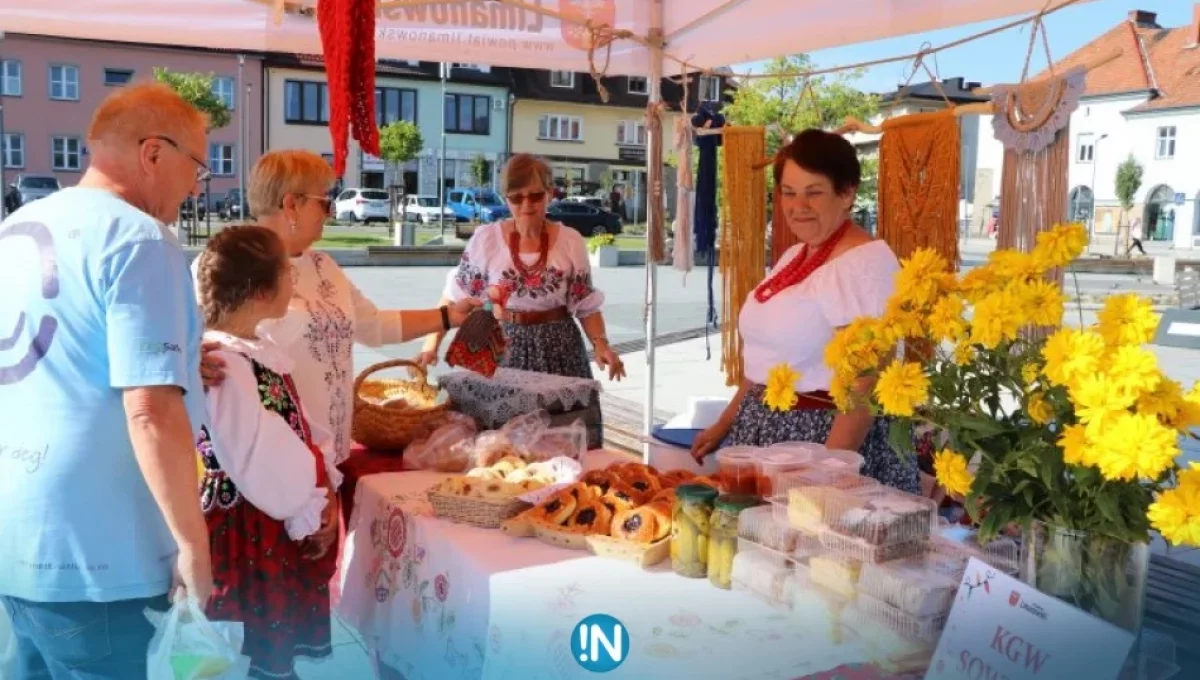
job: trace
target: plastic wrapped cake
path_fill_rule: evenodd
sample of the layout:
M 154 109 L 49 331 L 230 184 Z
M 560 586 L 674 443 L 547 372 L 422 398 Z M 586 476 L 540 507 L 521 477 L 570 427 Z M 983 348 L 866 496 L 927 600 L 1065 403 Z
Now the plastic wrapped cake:
M 922 618 L 948 615 L 959 586 L 960 579 L 939 569 L 937 555 L 926 554 L 921 556 L 879 564 L 865 564 L 862 569 L 858 586 L 859 592 L 891 606 L 907 615 Z

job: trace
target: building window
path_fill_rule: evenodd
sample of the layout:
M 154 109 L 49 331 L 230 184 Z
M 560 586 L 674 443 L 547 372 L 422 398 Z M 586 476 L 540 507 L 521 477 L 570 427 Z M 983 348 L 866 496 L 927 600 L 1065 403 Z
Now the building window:
M 104 71 L 104 85 L 110 87 L 127 85 L 132 79 L 135 71 L 128 69 L 120 69 L 106 68 Z
M 417 91 L 412 89 L 380 87 L 375 89 L 376 125 L 381 127 L 401 120 L 416 124 Z
M 543 115 L 539 117 L 538 135 L 539 139 L 558 141 L 582 141 L 582 118 L 575 116 L 549 115 Z
M 285 84 L 285 122 L 303 124 L 327 124 L 329 119 L 328 88 L 326 83 L 311 81 L 299 81 L 287 80 Z
M 617 144 L 625 146 L 644 146 L 646 142 L 646 128 L 644 122 L 638 121 L 619 121 L 617 129 Z
M 631 76 L 628 79 L 628 94 L 648 95 L 649 91 L 648 85 L 648 81 L 647 77 Z
M 212 93 L 225 104 L 226 108 L 232 111 L 235 107 L 236 99 L 235 91 L 236 85 L 235 79 L 231 77 L 214 77 L 212 80 Z
M 25 154 L 24 135 L 17 133 L 6 133 L 3 139 L 3 167 L 8 168 L 25 168 Z
M 79 171 L 81 167 L 82 145 L 81 139 L 77 137 L 56 136 L 52 138 L 52 169 L 56 171 Z
M 478 71 L 484 73 L 490 73 L 490 66 L 478 63 L 452 63 L 452 68 Z
M 1156 159 L 1173 159 L 1175 155 L 1176 139 L 1176 126 L 1166 126 L 1157 128 L 1157 134 L 1155 155 Z
M 550 71 L 550 86 L 560 88 L 574 88 L 574 79 L 575 73 L 570 71 Z
M 1095 146 L 1094 135 L 1090 133 L 1084 133 L 1077 136 L 1077 144 L 1076 161 L 1079 163 L 1093 163 Z
M 22 96 L 22 67 L 21 62 L 13 60 L 0 61 L 0 95 L 5 96 Z
M 446 132 L 464 134 L 489 135 L 490 128 L 491 97 L 465 94 L 446 94 L 444 102 L 444 123 Z
M 73 101 L 79 99 L 79 70 L 77 66 L 55 65 L 50 67 L 49 73 L 50 77 L 50 98 L 56 100 L 66 100 Z
M 211 171 L 214 176 L 231 176 L 235 174 L 234 145 L 230 144 L 210 143 L 209 148 L 209 157 L 208 164 Z
M 719 101 L 721 97 L 721 79 L 717 76 L 703 75 L 699 77 L 699 97 L 701 101 Z

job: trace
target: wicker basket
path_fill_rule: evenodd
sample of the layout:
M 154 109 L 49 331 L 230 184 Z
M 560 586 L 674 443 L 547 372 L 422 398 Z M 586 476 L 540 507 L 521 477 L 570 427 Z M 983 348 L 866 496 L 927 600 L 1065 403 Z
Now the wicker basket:
M 639 543 L 622 539 L 599 535 L 587 536 L 587 545 L 593 554 L 600 557 L 631 562 L 643 568 L 648 568 L 668 558 L 670 553 L 670 537 L 651 543 Z
M 439 390 L 428 383 L 426 371 L 416 363 L 405 360 L 390 360 L 370 366 L 357 377 L 354 386 L 354 411 L 352 427 L 352 439 L 372 451 L 401 453 L 412 442 L 431 433 L 446 422 L 449 405 L 448 399 L 439 404 Z M 410 380 L 365 380 L 372 373 L 393 367 L 409 367 L 418 375 Z M 396 398 L 404 401 L 391 404 L 379 404 L 368 400 L 383 400 Z
M 441 493 L 435 490 L 430 490 L 428 496 L 434 512 L 437 517 L 482 528 L 499 528 L 504 521 L 515 516 L 531 506 L 517 498 L 487 499 Z

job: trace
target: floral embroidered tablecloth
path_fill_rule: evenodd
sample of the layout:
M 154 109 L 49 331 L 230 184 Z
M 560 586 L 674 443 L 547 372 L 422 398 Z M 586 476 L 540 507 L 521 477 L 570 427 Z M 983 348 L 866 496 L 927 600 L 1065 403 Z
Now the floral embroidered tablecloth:
M 775 609 L 747 594 L 716 589 L 705 579 L 685 579 L 672 573 L 666 561 L 649 571 L 624 563 L 454 523 L 435 518 L 424 492 L 446 475 L 422 472 L 371 475 L 359 483 L 350 534 L 347 538 L 339 612 L 383 662 L 402 673 L 407 680 L 464 680 L 485 679 L 559 680 L 596 677 L 574 660 L 569 644 L 576 625 L 587 615 L 602 613 L 617 617 L 629 631 L 630 650 L 626 661 L 609 675 L 614 678 L 688 677 L 726 680 L 793 679 L 868 660 L 866 652 L 851 639 L 835 645 L 827 620 L 809 620 Z

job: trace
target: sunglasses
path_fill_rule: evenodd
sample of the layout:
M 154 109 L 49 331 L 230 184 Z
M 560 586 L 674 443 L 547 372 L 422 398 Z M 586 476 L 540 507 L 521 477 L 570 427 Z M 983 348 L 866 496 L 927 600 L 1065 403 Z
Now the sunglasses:
M 203 181 L 210 177 L 211 173 L 206 162 L 200 160 L 186 151 L 174 140 L 169 137 L 156 135 L 148 137 L 139 140 L 139 146 L 145 142 L 153 140 L 162 142 L 167 144 L 173 148 L 178 152 L 191 160 L 198 166 L 196 170 L 196 181 Z
M 324 212 L 328 213 L 331 209 L 333 201 L 327 196 L 319 195 L 301 194 L 306 198 L 311 199 L 321 205 Z
M 509 202 L 515 205 L 521 205 L 528 201 L 534 203 L 538 203 L 544 200 L 547 194 L 544 190 L 524 193 L 509 193 L 506 197 Z

